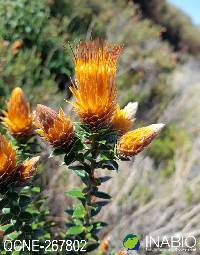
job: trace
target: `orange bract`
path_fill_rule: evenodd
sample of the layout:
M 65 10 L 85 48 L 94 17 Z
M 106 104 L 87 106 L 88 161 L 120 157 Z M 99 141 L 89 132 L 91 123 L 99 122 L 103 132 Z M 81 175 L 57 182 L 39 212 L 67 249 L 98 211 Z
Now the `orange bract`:
M 5 117 L 0 118 L 3 120 L 3 124 L 7 127 L 10 133 L 14 136 L 26 136 L 31 134 L 33 130 L 32 117 L 32 115 L 30 111 L 30 106 L 28 102 L 27 102 L 24 94 L 21 88 L 15 88 L 12 92 L 11 96 L 7 104 L 7 112 L 3 112 L 5 116 Z
M 60 109 L 58 114 L 53 110 L 50 108 L 43 105 L 37 105 L 37 107 L 35 113 L 35 119 L 37 128 L 39 128 L 35 131 L 42 136 L 44 140 L 48 141 L 49 143 L 55 147 L 68 147 L 73 143 L 74 139 L 74 129 L 69 117 L 67 119 L 62 109 Z
M 117 255 L 127 255 L 127 251 L 118 251 Z
M 152 125 L 145 127 L 139 128 L 135 130 L 129 132 L 122 136 L 119 141 L 117 147 L 119 156 L 120 155 L 129 156 L 133 156 L 137 154 L 143 150 L 146 146 L 150 144 L 150 143 L 159 133 L 164 126 L 164 124 L 152 124 Z
M 72 92 L 76 99 L 76 102 L 73 104 L 77 113 L 84 123 L 93 129 L 98 128 L 104 128 L 109 127 L 112 121 L 117 106 L 116 99 L 116 88 L 115 84 L 116 70 L 117 61 L 120 54 L 122 48 L 121 46 L 109 44 L 105 42 L 101 42 L 100 40 L 94 41 L 90 40 L 88 43 L 80 42 L 76 48 L 75 57 L 75 75 L 76 83 L 70 88 Z
M 19 166 L 18 171 L 18 178 L 17 178 L 19 183 L 22 184 L 26 182 L 34 175 L 36 167 L 37 162 L 38 162 L 40 157 L 38 156 L 39 157 L 34 157 L 29 160 L 24 161 L 24 163 Z
M 106 253 L 107 252 L 109 248 L 109 244 L 108 240 L 103 240 L 100 244 L 99 249 L 102 253 Z
M 133 125 L 135 118 L 134 119 L 135 115 L 136 111 L 137 111 L 138 103 L 134 102 L 136 103 L 128 103 L 128 105 L 121 110 L 120 111 L 120 107 L 118 106 L 113 119 L 112 124 L 114 129 L 118 131 L 121 135 L 125 133 L 131 129 Z
M 119 255 L 127 255 L 127 252 L 125 251 L 120 251 L 116 254 Z
M 14 173 L 16 169 L 16 152 L 13 150 L 11 145 L 4 136 L 0 135 L 0 184 L 8 182 L 13 176 Z
M 16 153 L 15 151 L 5 137 L 0 134 L 0 183 L 1 187 L 0 188 L 4 186 L 12 183 L 15 185 L 19 185 L 24 183 L 33 175 L 37 161 L 39 160 L 39 157 L 36 157 L 29 160 L 26 160 L 24 163 L 17 165 L 16 160 Z

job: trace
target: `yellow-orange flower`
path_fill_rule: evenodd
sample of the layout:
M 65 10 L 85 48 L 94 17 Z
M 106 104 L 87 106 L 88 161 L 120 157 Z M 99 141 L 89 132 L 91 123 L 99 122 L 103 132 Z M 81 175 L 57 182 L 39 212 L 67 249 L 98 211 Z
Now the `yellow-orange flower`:
M 34 173 L 36 164 L 40 157 L 36 157 L 29 160 L 26 160 L 24 163 L 17 165 L 16 152 L 12 147 L 5 137 L 0 134 L 0 184 L 0 188 L 5 185 L 13 183 L 13 184 L 17 185 L 25 183 Z
M 22 184 L 27 182 L 34 174 L 36 169 L 36 165 L 39 160 L 40 157 L 38 156 L 36 157 L 34 157 L 28 160 L 25 160 L 18 168 L 18 172 L 17 170 L 18 175 L 17 177 L 18 183 Z
M 112 124 L 114 129 L 118 131 L 121 135 L 125 133 L 131 129 L 133 125 L 135 118 L 134 118 L 138 107 L 138 103 L 136 102 L 132 103 L 131 101 L 129 104 L 122 109 L 120 110 L 119 104 L 118 106 L 113 119 Z
M 32 115 L 30 111 L 30 106 L 26 99 L 22 89 L 20 88 L 15 88 L 12 92 L 9 100 L 7 104 L 7 112 L 3 111 L 4 115 L 5 116 L 1 118 L 3 121 L 3 123 L 7 128 L 12 135 L 17 137 L 21 137 L 26 136 L 31 134 L 33 130 L 33 126 Z
M 60 147 L 64 148 L 68 147 L 73 143 L 74 139 L 74 128 L 71 122 L 69 116 L 67 119 L 62 109 L 60 109 L 58 114 L 53 110 L 50 108 L 46 106 L 38 104 L 35 113 L 35 120 L 37 128 L 39 128 L 35 131 L 42 136 L 41 137 L 55 147 Z
M 13 149 L 11 145 L 7 140 L 5 137 L 0 134 L 0 183 L 1 185 L 7 183 L 13 176 L 16 170 L 16 153 Z
M 100 244 L 99 248 L 100 252 L 105 253 L 108 251 L 109 247 L 109 241 L 107 240 L 103 240 Z
M 106 128 L 110 126 L 115 112 L 117 107 L 116 98 L 116 88 L 115 84 L 116 70 L 117 61 L 121 51 L 122 47 L 117 45 L 113 45 L 99 40 L 94 41 L 90 40 L 89 42 L 80 42 L 76 49 L 75 56 L 75 84 L 70 88 L 77 101 L 73 104 L 77 113 L 83 122 L 92 129 Z
M 120 251 L 116 254 L 119 255 L 127 255 L 127 252 L 125 251 Z
M 119 156 L 120 155 L 129 156 L 133 156 L 137 154 L 143 150 L 146 146 L 150 144 L 152 140 L 156 137 L 164 126 L 164 124 L 152 124 L 152 125 L 145 127 L 139 128 L 135 130 L 129 132 L 122 136 L 119 141 L 118 144 L 117 148 Z

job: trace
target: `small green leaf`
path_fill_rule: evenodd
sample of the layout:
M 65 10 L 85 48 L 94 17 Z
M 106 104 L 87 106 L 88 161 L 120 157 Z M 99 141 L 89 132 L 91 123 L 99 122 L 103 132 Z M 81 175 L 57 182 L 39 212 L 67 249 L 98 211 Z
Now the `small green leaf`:
M 80 170 L 78 171 L 83 170 L 85 170 L 85 166 L 80 165 L 76 165 L 74 166 L 70 166 L 68 167 L 69 169 L 74 171 L 75 170 Z
M 85 158 L 83 153 L 79 153 L 77 156 L 77 160 L 82 163 L 84 163 Z
M 54 156 L 53 155 L 57 156 L 63 154 L 64 154 L 64 150 L 60 149 L 54 149 L 51 154 L 50 157 Z
M 107 199 L 111 199 L 111 196 L 108 194 L 104 192 L 97 191 L 93 193 L 95 194 L 92 194 L 99 198 Z
M 32 192 L 36 193 L 40 193 L 40 187 L 35 186 L 34 188 L 33 186 L 32 190 L 31 188 Z
M 93 226 L 98 229 L 102 229 L 100 228 L 105 227 L 108 225 L 106 222 L 99 221 L 94 223 L 93 222 Z
M 103 207 L 109 204 L 111 202 L 109 201 L 105 201 L 107 200 L 103 201 L 99 201 L 95 203 L 98 207 Z
M 17 239 L 18 235 L 19 237 L 19 232 L 15 231 L 10 234 L 8 236 L 9 239 L 13 240 Z M 15 253 L 11 254 L 14 255 L 14 254 Z M 17 254 L 17 253 L 16 252 L 16 254 Z
M 9 200 L 7 198 L 3 198 L 0 202 L 0 210 L 1 210 L 7 206 L 8 206 Z
M 109 160 L 111 157 L 112 156 L 110 151 L 104 150 L 102 151 L 101 151 L 100 155 L 100 159 L 103 160 Z
M 92 228 L 93 230 L 93 225 L 91 225 L 87 227 L 87 231 L 90 232 L 91 232 Z
M 100 243 L 92 243 L 94 244 L 89 244 L 86 249 L 88 253 L 89 252 L 90 252 L 98 248 L 99 244 Z
M 21 195 L 19 201 L 19 206 L 22 207 L 27 206 L 31 201 L 31 197 L 23 195 Z
M 91 211 L 91 216 L 93 217 L 97 215 L 101 210 L 101 207 L 95 207 L 97 208 L 93 208 Z
M 84 177 L 88 176 L 87 172 L 86 172 L 82 170 L 74 170 L 75 174 L 80 177 Z
M 4 231 L 2 232 L 6 231 L 9 227 L 10 228 L 11 225 L 9 224 L 5 225 L 1 225 L 0 227 L 0 231 Z
M 107 168 L 109 170 L 118 170 L 118 165 L 116 161 L 112 160 L 103 160 L 98 163 L 98 168 L 103 168 L 103 169 Z
M 101 183 L 103 183 L 108 181 L 113 177 L 109 176 L 105 176 L 103 177 L 99 177 L 97 180 Z
M 68 165 L 75 161 L 75 156 L 76 154 L 72 151 L 70 152 L 69 153 L 65 155 L 64 160 L 65 164 Z
M 2 210 L 3 214 L 7 214 L 10 213 L 10 208 L 3 208 Z
M 75 189 L 70 190 L 72 191 L 64 192 L 68 195 L 74 197 L 81 198 L 85 198 L 85 197 L 81 189 L 77 188 L 73 188 Z
M 106 140 L 102 140 L 97 142 L 100 144 L 104 144 L 105 145 L 107 141 Z
M 1 216 L 1 225 L 10 223 L 10 222 L 13 217 L 14 216 L 10 213 L 6 214 Z
M 71 215 L 75 218 L 84 218 L 85 214 L 86 216 L 86 211 L 83 205 L 82 204 L 78 204 L 74 209 L 73 215 Z
M 15 227 L 13 226 L 11 226 L 5 230 L 4 235 L 7 235 L 13 233 L 15 231 Z
M 74 211 L 73 209 L 68 209 L 65 211 L 68 215 L 72 216 Z
M 97 234 L 103 227 L 107 226 L 107 223 L 103 222 L 99 222 L 101 221 L 93 223 L 93 229 L 92 233 L 95 234 Z
M 32 232 L 32 228 L 31 225 L 27 225 L 23 226 L 22 230 L 22 234 L 23 232 L 27 233 L 31 233 Z
M 16 206 L 13 206 L 10 208 L 10 212 L 14 215 L 18 215 L 20 213 L 21 209 L 19 205 L 14 205 Z
M 20 214 L 20 218 L 21 220 L 25 220 L 25 221 L 33 219 L 33 215 L 31 213 L 27 212 L 21 212 Z
M 7 195 L 8 198 L 13 201 L 14 199 L 16 201 L 17 200 L 19 196 L 18 197 L 18 193 L 14 192 L 8 192 Z
M 76 235 L 80 234 L 84 231 L 84 227 L 82 226 L 72 226 L 74 227 L 70 227 L 67 231 L 67 235 Z

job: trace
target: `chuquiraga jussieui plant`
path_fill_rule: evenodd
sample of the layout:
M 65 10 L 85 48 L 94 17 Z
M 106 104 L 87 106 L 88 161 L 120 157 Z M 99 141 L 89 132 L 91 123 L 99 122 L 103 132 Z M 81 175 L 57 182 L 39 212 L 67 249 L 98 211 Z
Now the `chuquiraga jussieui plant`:
M 72 209 L 67 210 L 71 220 L 67 225 L 66 239 L 77 240 L 85 240 L 87 244 L 86 247 L 86 253 L 98 248 L 99 242 L 98 233 L 107 223 L 95 220 L 95 216 L 100 212 L 103 207 L 109 203 L 111 196 L 101 190 L 101 184 L 109 180 L 111 177 L 102 175 L 101 169 L 114 170 L 118 170 L 118 160 L 127 160 L 141 151 L 156 137 L 164 125 L 162 124 L 154 124 L 131 131 L 137 107 L 137 103 L 129 103 L 124 109 L 120 109 L 117 100 L 117 91 L 115 82 L 118 58 L 122 50 L 121 46 L 112 44 L 98 40 L 93 41 L 89 39 L 89 42 L 79 42 L 73 53 L 73 59 L 75 66 L 75 82 L 72 82 L 70 89 L 75 98 L 75 102 L 72 103 L 80 121 L 73 124 L 69 117 L 65 117 L 64 111 L 60 108 L 59 113 L 44 105 L 38 105 L 35 112 L 37 131 L 41 136 L 45 140 L 54 148 L 54 154 L 64 154 L 64 162 L 73 173 L 80 177 L 82 183 L 81 187 L 78 187 L 66 192 L 69 196 L 77 198 L 79 200 Z

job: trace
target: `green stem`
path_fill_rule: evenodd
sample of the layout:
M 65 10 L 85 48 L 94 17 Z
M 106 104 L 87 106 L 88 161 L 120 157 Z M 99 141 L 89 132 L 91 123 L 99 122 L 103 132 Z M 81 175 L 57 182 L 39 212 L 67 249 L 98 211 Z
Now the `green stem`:
M 93 140 L 91 145 L 92 157 L 92 158 L 90 166 L 89 178 L 87 187 L 86 202 L 85 208 L 86 210 L 85 222 L 86 226 L 88 226 L 92 223 L 91 211 L 90 206 L 91 208 L 92 198 L 92 193 L 94 188 L 96 188 L 95 182 L 94 179 L 94 174 L 96 166 L 96 161 L 98 154 L 98 147 L 94 140 Z

